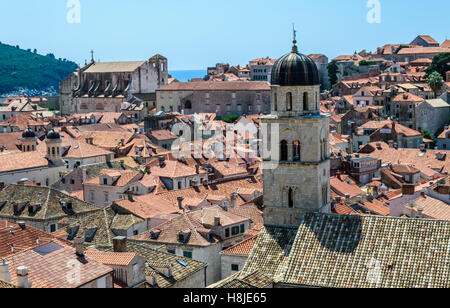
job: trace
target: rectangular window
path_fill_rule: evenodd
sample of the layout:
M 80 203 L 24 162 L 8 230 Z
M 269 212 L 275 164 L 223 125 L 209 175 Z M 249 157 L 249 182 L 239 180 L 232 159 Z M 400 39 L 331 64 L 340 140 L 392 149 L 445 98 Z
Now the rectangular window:
M 232 236 L 238 235 L 240 230 L 241 229 L 237 226 L 235 227 L 233 227 L 232 230 Z
M 230 229 L 229 228 L 225 230 L 225 236 L 226 238 L 230 237 Z
M 105 178 L 103 180 L 103 185 L 108 185 L 108 180 L 109 179 Z
M 193 255 L 194 254 L 190 251 L 184 251 L 183 254 L 184 257 L 187 258 L 192 259 Z
M 105 200 L 105 202 L 109 202 L 109 195 L 106 191 L 104 194 Z
M 170 254 L 175 255 L 176 251 L 175 253 L 175 250 L 171 249 L 168 249 L 167 252 Z
M 232 264 L 231 266 L 231 270 L 236 272 L 239 271 L 239 265 L 236 264 Z
M 52 224 L 51 226 L 50 224 L 50 233 L 56 232 L 56 224 Z
M 245 226 L 243 223 L 240 227 L 240 233 L 245 233 Z

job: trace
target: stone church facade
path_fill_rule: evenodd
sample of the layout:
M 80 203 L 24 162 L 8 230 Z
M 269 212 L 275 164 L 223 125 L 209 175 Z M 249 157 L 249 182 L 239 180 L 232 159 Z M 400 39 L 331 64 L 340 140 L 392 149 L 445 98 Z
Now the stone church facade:
M 127 102 L 133 104 L 139 105 L 143 104 L 142 100 L 138 98 L 139 94 L 147 94 L 156 93 L 156 89 L 167 84 L 169 76 L 168 71 L 168 62 L 166 58 L 160 55 L 155 55 L 147 61 L 123 62 L 98 62 L 92 61 L 84 67 L 79 69 L 60 84 L 60 108 L 63 115 L 75 113 L 106 112 L 120 112 L 123 104 Z

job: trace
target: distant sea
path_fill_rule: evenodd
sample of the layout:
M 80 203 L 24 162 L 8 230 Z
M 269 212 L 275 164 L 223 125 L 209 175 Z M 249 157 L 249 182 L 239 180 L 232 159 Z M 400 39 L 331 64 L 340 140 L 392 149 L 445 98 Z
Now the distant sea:
M 206 76 L 207 72 L 206 70 L 172 70 L 174 71 L 169 71 L 169 74 L 174 78 L 181 82 L 186 82 L 194 78 L 203 78 Z

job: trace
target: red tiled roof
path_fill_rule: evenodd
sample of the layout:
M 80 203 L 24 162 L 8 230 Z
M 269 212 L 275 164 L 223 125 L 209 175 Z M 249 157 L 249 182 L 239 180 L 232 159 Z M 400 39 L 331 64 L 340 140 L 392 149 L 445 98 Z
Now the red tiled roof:
M 334 206 L 332 212 L 341 215 L 354 215 L 359 214 L 349 206 L 343 203 L 339 203 Z
M 438 199 L 428 196 L 422 196 L 415 200 L 415 206 L 412 210 L 418 214 L 418 207 L 421 206 L 423 207 L 423 215 L 428 218 L 440 220 L 450 220 L 450 205 Z
M 22 229 L 18 224 L 8 222 L 3 220 L 4 221 L 0 221 L 0 258 L 3 258 L 13 254 L 16 254 L 30 248 L 34 248 L 45 243 L 48 243 L 53 240 L 57 240 L 57 237 L 52 234 L 47 233 L 29 226 Z M 70 242 L 64 241 L 58 241 L 59 244 L 71 246 Z M 14 252 L 11 252 L 11 244 L 14 248 Z
M 178 139 L 178 137 L 168 130 L 154 130 L 150 132 L 150 135 L 154 138 L 159 141 L 171 140 Z
M 257 236 L 254 236 L 239 243 L 234 246 L 227 249 L 220 253 L 223 254 L 230 255 L 234 255 L 249 256 L 253 248 L 257 238 Z
M 395 102 L 423 102 L 425 99 L 416 95 L 409 93 L 404 93 L 396 96 L 393 100 Z
M 398 55 L 402 55 L 419 54 L 436 54 L 450 52 L 450 48 L 434 47 L 415 47 L 411 48 L 402 48 L 398 53 Z
M 49 162 L 44 155 L 37 151 L 31 152 L 22 152 L 6 153 L 0 154 L 0 172 L 5 172 L 19 170 L 35 168 L 41 167 L 45 167 L 49 166 Z
M 177 205 L 168 201 L 167 200 L 156 195 L 149 194 L 147 195 L 139 196 L 135 196 L 134 199 L 136 201 L 131 201 L 127 199 L 120 200 L 114 201 L 117 205 L 131 213 L 141 218 L 146 219 L 154 218 L 153 217 L 158 214 L 170 214 L 179 212 L 180 210 Z
M 6 261 L 9 265 L 10 277 L 13 284 L 17 285 L 17 279 L 16 268 L 19 266 L 26 266 L 29 270 L 29 279 L 32 284 L 31 288 L 77 288 L 104 276 L 108 274 L 112 273 L 113 269 L 98 262 L 88 257 L 81 259 L 76 255 L 74 249 L 60 246 L 55 242 L 46 245 L 51 245 L 49 254 L 41 254 L 37 248 L 26 250 L 6 259 Z M 74 264 L 79 271 L 79 280 L 71 280 L 67 279 L 68 268 L 68 264 Z M 43 250 L 46 250 L 44 246 Z
M 356 185 L 348 184 L 347 182 L 339 180 L 338 178 L 331 178 L 330 181 L 331 189 L 341 196 L 345 196 L 346 194 L 350 194 L 350 198 L 354 197 L 363 193 L 363 191 Z
M 86 249 L 86 256 L 100 263 L 105 265 L 120 266 L 128 266 L 133 260 L 137 256 L 135 253 L 121 252 L 102 252 L 95 249 Z
M 374 201 L 367 201 L 362 205 L 361 206 L 365 208 L 374 213 L 384 216 L 389 216 L 390 214 L 390 209 L 377 199 L 372 200 Z

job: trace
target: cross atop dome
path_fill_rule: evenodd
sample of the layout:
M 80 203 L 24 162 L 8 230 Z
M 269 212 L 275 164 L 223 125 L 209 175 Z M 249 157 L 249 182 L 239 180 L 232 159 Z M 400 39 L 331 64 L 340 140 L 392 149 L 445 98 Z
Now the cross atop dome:
M 293 45 L 292 52 L 294 53 L 298 53 L 298 49 L 296 45 L 297 44 L 296 35 L 297 37 L 297 32 L 295 28 L 295 23 L 293 23 Z

